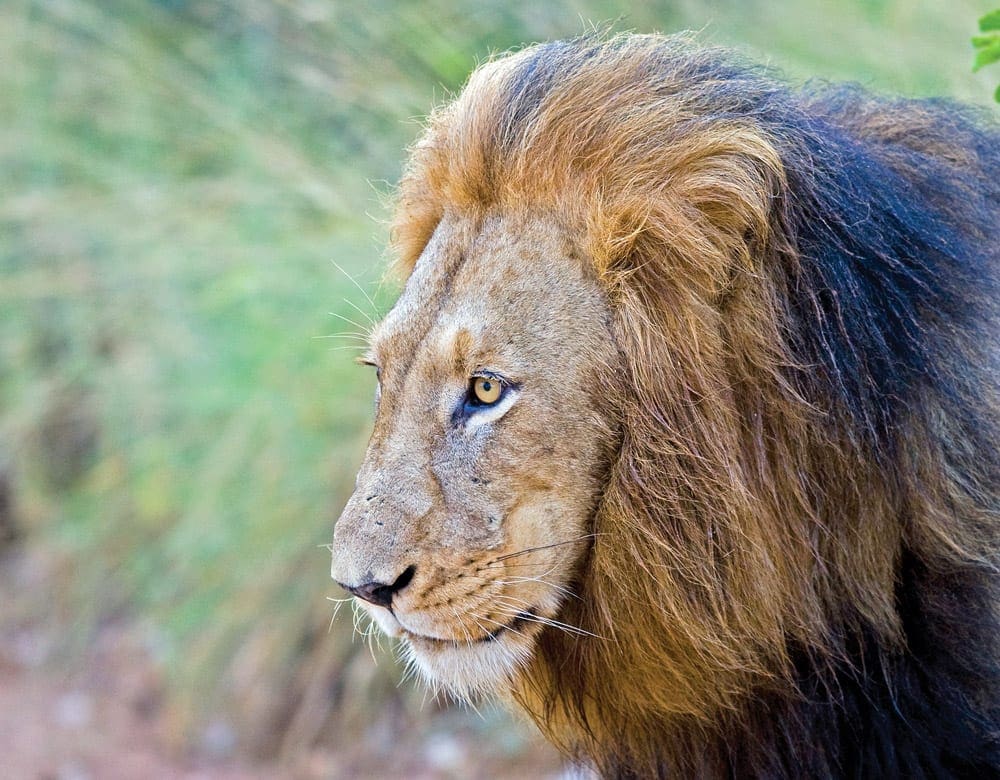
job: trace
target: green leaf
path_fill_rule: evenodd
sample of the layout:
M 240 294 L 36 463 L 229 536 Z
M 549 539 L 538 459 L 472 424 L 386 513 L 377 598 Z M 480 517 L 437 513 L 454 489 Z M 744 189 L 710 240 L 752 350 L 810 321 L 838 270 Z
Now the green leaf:
M 996 102 L 1000 103 L 1000 86 L 999 84 L 994 94 L 994 99 L 995 97 Z
M 987 65 L 1000 61 L 1000 38 L 996 43 L 987 47 L 980 49 L 977 54 L 973 66 L 973 72 L 977 71 Z
M 982 32 L 1000 30 L 1000 8 L 988 13 L 978 20 L 979 28 Z
M 973 47 L 977 49 L 987 47 L 996 42 L 1000 42 L 1000 33 L 995 32 L 987 35 L 979 35 L 973 36 L 971 40 Z

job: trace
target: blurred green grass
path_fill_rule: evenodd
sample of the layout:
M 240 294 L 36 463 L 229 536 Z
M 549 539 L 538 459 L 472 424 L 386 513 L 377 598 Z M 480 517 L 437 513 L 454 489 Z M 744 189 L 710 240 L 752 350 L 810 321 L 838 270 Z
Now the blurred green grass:
M 969 35 L 989 2 L 922 0 L 652 2 L 642 5 L 581 0 L 536 4 L 433 0 L 355 4 L 309 0 L 228 2 L 224 0 L 10 0 L 0 4 L 0 470 L 10 479 L 23 544 L 57 562 L 53 603 L 16 593 L 22 616 L 44 610 L 65 625 L 65 657 L 82 657 L 103 621 L 124 616 L 139 620 L 170 676 L 169 697 L 181 736 L 217 709 L 227 709 L 266 754 L 334 736 L 331 724 L 393 696 L 394 671 L 371 673 L 369 660 L 351 645 L 349 618 L 326 630 L 332 610 L 326 544 L 340 504 L 349 492 L 370 421 L 372 377 L 351 363 L 353 336 L 325 338 L 361 326 L 391 304 L 393 289 L 380 285 L 386 196 L 422 117 L 490 53 L 537 40 L 577 34 L 593 25 L 642 30 L 699 29 L 704 40 L 740 46 L 798 78 L 854 79 L 885 92 L 950 95 L 988 105 L 991 80 L 970 74 Z M 377 299 L 373 308 L 349 276 Z

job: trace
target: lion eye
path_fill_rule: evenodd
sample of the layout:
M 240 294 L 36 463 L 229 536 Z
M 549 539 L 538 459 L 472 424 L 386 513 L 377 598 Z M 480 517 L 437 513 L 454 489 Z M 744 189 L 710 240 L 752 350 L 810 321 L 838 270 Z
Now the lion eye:
M 472 395 L 476 402 L 483 405 L 493 405 L 501 398 L 503 390 L 501 383 L 496 379 L 488 377 L 474 377 L 472 384 Z

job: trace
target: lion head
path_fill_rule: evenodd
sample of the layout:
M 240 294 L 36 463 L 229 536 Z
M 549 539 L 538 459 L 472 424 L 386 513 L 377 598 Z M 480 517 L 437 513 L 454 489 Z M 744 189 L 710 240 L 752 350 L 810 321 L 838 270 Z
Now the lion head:
M 394 236 L 406 288 L 374 334 L 367 359 L 380 374 L 375 426 L 354 493 L 335 528 L 332 573 L 388 635 L 398 637 L 427 679 L 465 697 L 490 692 L 518 701 L 562 747 L 590 756 L 611 774 L 825 774 L 849 765 L 835 749 L 806 748 L 852 727 L 846 707 L 811 710 L 861 686 L 857 699 L 904 712 L 892 675 L 934 668 L 943 690 L 956 681 L 927 647 L 990 641 L 997 540 L 994 367 L 996 250 L 998 185 L 985 174 L 998 149 L 961 109 L 875 101 L 856 91 L 799 96 L 730 56 L 678 38 L 626 37 L 545 44 L 484 64 L 456 100 L 434 114 L 401 182 Z M 954 701 L 992 701 L 995 673 L 965 657 L 961 675 L 980 692 Z M 963 623 L 947 605 L 955 597 L 975 605 L 976 619 Z M 920 693 L 943 712 L 952 698 Z M 880 688 L 866 676 L 875 668 L 889 681 Z
M 538 216 L 496 215 L 474 220 L 458 215 L 441 219 L 394 308 L 374 331 L 366 361 L 377 368 L 379 387 L 374 432 L 352 496 L 336 528 L 333 577 L 359 597 L 384 632 L 404 639 L 416 664 L 433 680 L 464 696 L 497 689 L 529 656 L 542 625 L 554 625 L 577 565 L 592 537 L 591 521 L 617 435 L 608 418 L 599 377 L 616 362 L 607 299 L 567 229 L 554 220 Z

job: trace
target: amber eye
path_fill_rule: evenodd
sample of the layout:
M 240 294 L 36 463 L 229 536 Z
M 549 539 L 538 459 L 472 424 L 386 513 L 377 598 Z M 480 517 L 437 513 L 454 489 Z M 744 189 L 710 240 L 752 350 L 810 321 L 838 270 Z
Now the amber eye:
M 487 377 L 474 377 L 472 387 L 472 393 L 477 403 L 485 405 L 491 405 L 495 403 L 500 399 L 502 392 L 502 386 L 500 382 L 493 378 Z

